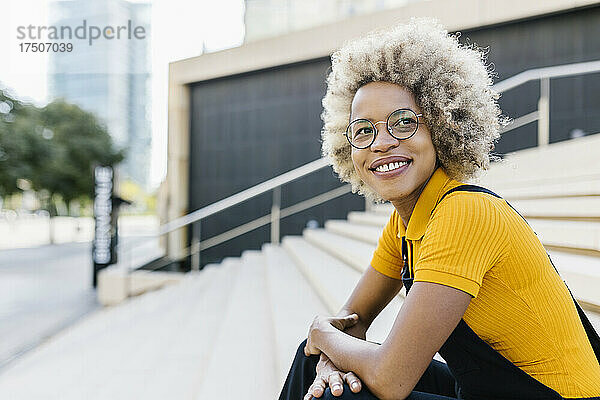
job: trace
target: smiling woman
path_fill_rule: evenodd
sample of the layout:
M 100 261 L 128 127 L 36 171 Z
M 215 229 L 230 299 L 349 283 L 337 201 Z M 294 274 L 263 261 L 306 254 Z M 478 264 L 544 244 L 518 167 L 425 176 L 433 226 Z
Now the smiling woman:
M 323 151 L 342 181 L 350 182 L 354 190 L 375 201 L 390 201 L 394 207 L 368 267 L 337 317 L 316 316 L 310 327 L 307 339 L 300 344 L 279 400 L 322 398 L 361 399 L 473 399 L 486 400 L 531 399 L 600 399 L 600 339 L 558 274 L 535 233 L 524 220 L 504 199 L 483 187 L 462 183 L 487 168 L 502 121 L 482 52 L 474 47 L 465 47 L 433 21 L 415 18 L 408 24 L 370 34 L 349 43 L 333 54 L 324 107 Z M 366 329 L 404 285 L 407 295 L 386 340 L 380 344 L 366 341 Z M 447 363 L 432 360 L 437 351 Z
M 411 92 L 402 86 L 388 82 L 371 82 L 360 87 L 353 98 L 351 109 L 351 118 L 385 118 L 397 114 L 396 109 L 407 110 L 406 122 L 399 121 L 395 125 L 402 124 L 402 130 L 410 126 L 408 134 L 399 135 L 400 128 L 390 126 L 389 122 L 378 131 L 374 130 L 371 136 L 369 148 L 357 148 L 353 142 L 365 133 L 359 132 L 351 139 L 353 169 L 363 182 L 380 196 L 392 203 L 406 225 L 416 201 L 425 185 L 437 166 L 436 152 L 427 125 L 418 123 L 418 115 L 422 115 L 421 110 Z M 349 127 L 356 123 L 352 122 Z

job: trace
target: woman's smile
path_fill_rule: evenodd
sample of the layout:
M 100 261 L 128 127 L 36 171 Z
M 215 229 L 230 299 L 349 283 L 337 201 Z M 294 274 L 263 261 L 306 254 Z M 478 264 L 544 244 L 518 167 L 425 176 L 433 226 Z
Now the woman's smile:
M 405 161 L 403 162 L 391 162 L 380 166 L 372 170 L 374 175 L 383 178 L 394 177 L 402 174 L 408 169 L 410 165 L 410 161 Z

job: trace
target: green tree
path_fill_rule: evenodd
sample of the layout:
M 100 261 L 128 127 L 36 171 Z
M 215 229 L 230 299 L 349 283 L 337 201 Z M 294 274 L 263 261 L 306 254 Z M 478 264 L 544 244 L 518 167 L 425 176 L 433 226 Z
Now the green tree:
M 95 165 L 115 165 L 124 158 L 123 150 L 117 150 L 104 126 L 100 124 L 94 115 L 81 109 L 77 106 L 59 100 L 51 103 L 40 110 L 40 121 L 43 136 L 47 138 L 51 151 L 51 156 L 46 166 L 40 170 L 32 180 L 35 189 L 48 191 L 50 201 L 58 194 L 67 205 L 73 200 L 87 201 L 92 198 L 94 190 L 93 170 Z
M 38 123 L 40 114 L 39 109 L 31 105 L 25 104 L 0 91 L 0 196 L 8 196 L 18 192 L 17 182 L 18 178 L 30 179 L 41 169 L 50 156 L 50 150 L 46 145 L 46 141 L 39 133 Z
M 54 101 L 41 109 L 31 105 L 24 104 L 0 91 L 0 196 L 5 196 L 17 192 L 16 181 L 20 178 L 29 180 L 32 184 L 33 189 L 44 195 L 45 207 L 52 215 L 56 215 L 55 203 L 58 195 L 67 205 L 75 199 L 85 203 L 90 201 L 93 195 L 93 169 L 95 165 L 115 165 L 124 158 L 123 150 L 116 149 L 105 127 L 99 123 L 94 115 L 62 100 Z

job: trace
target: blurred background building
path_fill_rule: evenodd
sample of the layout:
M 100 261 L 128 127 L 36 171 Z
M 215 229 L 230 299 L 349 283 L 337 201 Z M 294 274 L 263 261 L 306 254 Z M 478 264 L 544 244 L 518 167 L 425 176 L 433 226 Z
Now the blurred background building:
M 133 27 L 140 26 L 144 27 L 145 39 L 97 40 L 90 46 L 87 40 L 72 40 L 76 51 L 68 53 L 51 53 L 49 68 L 48 90 L 49 98 L 61 98 L 94 113 L 106 126 L 109 133 L 118 147 L 127 149 L 125 159 L 118 167 L 121 180 L 130 179 L 148 190 L 151 144 L 151 7 L 150 3 L 131 2 L 124 0 L 73 0 L 52 2 L 50 8 L 50 25 L 80 27 L 85 19 L 87 25 L 108 26 L 126 26 L 130 20 Z
M 333 0 L 329 1 L 309 0 L 245 0 L 245 43 L 308 28 L 345 19 L 353 16 L 367 14 L 404 5 L 412 2 L 425 1 L 423 0 Z

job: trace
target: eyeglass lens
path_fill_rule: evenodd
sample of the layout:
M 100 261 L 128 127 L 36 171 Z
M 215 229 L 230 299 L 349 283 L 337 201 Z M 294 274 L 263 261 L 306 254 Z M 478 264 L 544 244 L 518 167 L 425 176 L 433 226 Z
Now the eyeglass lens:
M 389 117 L 387 123 L 388 128 L 391 134 L 398 139 L 405 139 L 411 136 L 417 130 L 417 116 L 412 110 L 396 110 Z M 374 140 L 376 130 L 374 124 L 369 120 L 363 119 L 359 119 L 352 122 L 348 127 L 347 132 L 348 138 L 355 147 L 368 147 Z

